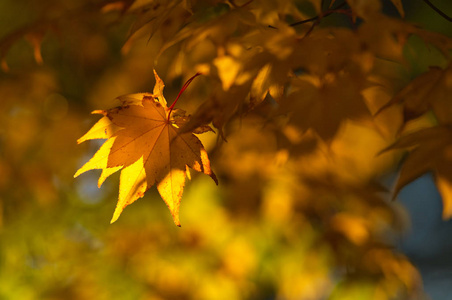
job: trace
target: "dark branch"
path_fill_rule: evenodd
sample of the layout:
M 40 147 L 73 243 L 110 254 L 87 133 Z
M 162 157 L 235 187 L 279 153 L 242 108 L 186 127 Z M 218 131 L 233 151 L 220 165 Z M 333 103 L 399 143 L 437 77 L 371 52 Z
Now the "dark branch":
M 293 27 L 299 25 L 310 22 L 315 21 L 322 17 L 326 17 L 334 13 L 345 5 L 346 5 L 346 2 L 344 2 L 333 8 L 331 9 L 326 11 L 322 14 L 305 20 L 303 20 L 289 25 Z
M 291 28 L 292 27 L 306 23 L 318 20 L 319 18 L 319 16 L 317 16 L 304 20 L 294 23 L 290 24 Z
M 346 2 L 344 2 L 332 9 L 327 10 L 321 14 L 308 19 L 307 19 L 290 24 L 289 26 L 293 27 L 299 25 L 315 21 L 319 21 L 320 19 L 321 18 L 326 17 L 336 12 L 341 12 L 340 9 L 341 8 L 345 5 L 346 5 Z M 268 25 L 268 27 L 273 29 L 277 29 L 278 28 L 271 25 Z M 314 28 L 310 28 L 312 29 L 308 30 L 310 32 Z
M 449 21 L 450 22 L 452 22 L 452 18 L 439 9 L 428 0 L 423 0 L 426 4 L 430 6 L 431 8 L 445 19 Z

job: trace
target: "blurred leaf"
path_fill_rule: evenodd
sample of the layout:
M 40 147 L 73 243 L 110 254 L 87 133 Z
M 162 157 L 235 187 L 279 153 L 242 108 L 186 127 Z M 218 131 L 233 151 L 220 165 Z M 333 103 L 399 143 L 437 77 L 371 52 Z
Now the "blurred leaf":
M 405 16 L 404 10 L 403 7 L 402 0 L 391 0 L 391 1 L 398 11 L 402 18 Z
M 449 98 L 452 92 L 452 65 L 449 65 L 445 70 L 438 67 L 431 67 L 429 71 L 417 77 L 396 95 L 392 100 L 382 107 L 379 111 L 381 111 L 391 106 L 399 103 L 403 103 L 404 115 L 404 121 L 405 123 L 422 115 L 431 109 L 432 109 L 441 124 L 448 124 L 452 122 L 451 118 L 452 114 Z
M 448 126 L 439 126 L 431 128 L 423 129 L 405 136 L 383 151 L 398 149 L 409 149 L 410 151 L 403 163 L 400 171 L 400 175 L 394 193 L 394 198 L 402 188 L 422 175 L 429 171 L 433 172 L 435 179 L 443 200 L 443 218 L 446 219 L 452 217 L 452 200 L 451 196 L 452 170 L 452 129 Z
M 312 128 L 324 141 L 331 141 L 334 137 L 343 121 L 348 119 L 359 120 L 370 116 L 370 113 L 360 92 L 362 84 L 362 79 L 349 74 L 328 74 L 323 77 L 306 76 L 297 78 L 292 82 L 293 86 L 293 91 L 281 105 L 283 111 L 292 113 L 290 122 L 304 131 Z
M 140 0 L 136 0 L 128 10 L 128 13 L 133 14 L 137 16 L 137 20 L 133 24 L 129 31 L 128 36 L 128 40 L 140 29 L 144 26 L 148 24 L 152 24 L 152 30 L 149 39 L 153 36 L 155 32 L 159 29 L 171 13 L 174 8 L 181 2 L 179 1 L 166 1 Z

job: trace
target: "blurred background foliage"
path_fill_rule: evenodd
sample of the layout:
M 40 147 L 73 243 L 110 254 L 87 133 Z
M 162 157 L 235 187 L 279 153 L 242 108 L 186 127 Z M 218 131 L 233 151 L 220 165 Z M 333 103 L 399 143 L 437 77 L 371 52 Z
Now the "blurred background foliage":
M 265 101 L 249 113 L 232 117 L 224 128 L 227 144 L 211 132 L 199 136 L 212 158 L 213 168 L 220 180 L 220 186 L 214 186 L 209 178 L 195 175 L 185 191 L 181 208 L 181 228 L 174 226 L 167 209 L 155 190 L 151 189 L 142 200 L 128 207 L 116 224 L 108 225 L 117 200 L 118 175 L 97 189 L 97 173 L 93 171 L 74 180 L 72 175 L 99 148 L 98 142 L 77 146 L 75 141 L 96 121 L 89 111 L 116 106 L 115 97 L 128 93 L 151 91 L 154 83 L 152 71 L 155 67 L 166 83 L 165 94 L 170 104 L 185 79 L 209 65 L 219 70 L 234 63 L 218 59 L 222 41 L 200 37 L 192 42 L 161 49 L 178 29 L 177 17 L 188 13 L 180 8 L 173 9 L 172 17 L 157 30 L 145 26 L 127 40 L 137 16 L 121 13 L 121 1 L 20 1 L 2 0 L 0 6 L 0 52 L 6 58 L 0 78 L 0 299 L 359 299 L 390 299 L 423 298 L 421 277 L 409 260 L 394 248 L 401 234 L 409 225 L 408 216 L 398 202 L 389 202 L 390 196 L 376 179 L 388 178 L 401 154 L 375 155 L 386 146 L 402 122 L 400 112 L 394 109 L 380 115 L 382 126 L 371 127 L 352 121 L 345 121 L 329 144 L 308 133 L 301 138 L 295 126 L 285 126 L 283 132 L 277 122 L 269 122 L 268 118 L 273 102 Z M 431 65 L 445 66 L 446 61 L 440 53 L 414 37 L 404 47 L 406 66 L 380 61 L 380 74 L 392 82 L 395 92 Z M 451 36 L 451 26 L 421 1 L 403 1 L 406 19 L 434 31 Z M 205 76 L 196 79 L 177 104 L 181 108 L 193 113 L 213 89 L 229 83 L 211 84 Z M 219 39 L 233 33 L 234 22 L 221 12 L 226 8 L 215 1 L 206 1 L 202 17 L 208 21 L 218 16 L 225 18 L 221 26 L 212 29 Z M 333 15 L 320 26 L 351 26 L 346 17 Z M 393 96 L 369 90 L 367 99 L 379 99 L 378 108 Z M 397 17 L 397 12 L 390 2 L 384 0 L 384 12 Z M 312 16 L 316 12 L 310 1 L 301 1 L 306 8 L 305 16 Z M 410 126 L 417 128 L 430 124 L 428 116 Z M 276 16 L 269 14 L 258 16 L 271 24 Z M 444 11 L 452 11 L 452 5 L 439 1 Z M 261 1 L 263 6 L 273 7 L 272 1 Z

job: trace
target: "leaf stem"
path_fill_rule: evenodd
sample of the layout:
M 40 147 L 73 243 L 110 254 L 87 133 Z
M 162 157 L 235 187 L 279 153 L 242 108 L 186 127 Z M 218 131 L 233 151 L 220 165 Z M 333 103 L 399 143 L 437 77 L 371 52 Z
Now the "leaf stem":
M 193 80 L 196 77 L 202 74 L 202 73 L 199 72 L 197 73 L 185 82 L 185 83 L 178 94 L 176 98 L 172 104 L 169 108 L 168 118 L 167 120 L 169 121 L 171 113 L 175 105 L 182 93 L 183 93 Z

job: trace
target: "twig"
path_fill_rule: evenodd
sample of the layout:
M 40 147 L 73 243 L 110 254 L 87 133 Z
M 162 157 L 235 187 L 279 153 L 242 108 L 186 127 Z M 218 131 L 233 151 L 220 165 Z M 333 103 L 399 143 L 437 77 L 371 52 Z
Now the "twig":
M 319 18 L 319 16 L 316 16 L 314 17 L 300 21 L 299 21 L 295 23 L 290 24 L 289 26 L 293 27 L 299 25 L 314 21 L 318 20 Z
M 290 24 L 289 26 L 293 27 L 299 25 L 315 21 L 317 21 L 318 22 L 314 23 L 314 27 L 318 24 L 321 18 L 326 17 L 334 13 L 345 13 L 339 8 L 342 8 L 345 4 L 346 6 L 346 2 L 343 2 L 336 7 L 332 9 L 327 10 L 321 14 L 308 19 L 303 20 Z M 268 25 L 268 27 L 274 29 L 278 29 L 278 28 L 271 25 Z M 313 29 L 313 27 L 311 27 L 308 31 L 309 34 Z
M 319 21 L 317 20 L 318 21 L 314 22 L 308 30 L 301 39 L 304 39 L 305 38 L 312 32 L 316 25 L 318 25 Z
M 439 9 L 428 0 L 422 0 L 428 5 L 436 12 L 445 19 L 450 22 L 452 22 L 452 18 Z
M 290 24 L 291 28 L 292 27 L 306 23 L 313 21 L 319 20 L 321 18 L 326 17 L 334 13 L 339 12 L 343 12 L 338 10 L 347 4 L 344 2 L 340 4 L 337 7 L 327 10 L 321 14 L 311 18 L 297 22 Z

